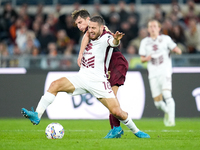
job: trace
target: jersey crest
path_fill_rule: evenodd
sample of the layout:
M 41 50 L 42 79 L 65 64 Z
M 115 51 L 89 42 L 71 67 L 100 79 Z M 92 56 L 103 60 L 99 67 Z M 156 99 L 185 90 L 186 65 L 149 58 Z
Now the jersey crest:
M 156 45 L 151 46 L 153 47 L 153 51 L 157 51 L 158 50 L 158 46 Z

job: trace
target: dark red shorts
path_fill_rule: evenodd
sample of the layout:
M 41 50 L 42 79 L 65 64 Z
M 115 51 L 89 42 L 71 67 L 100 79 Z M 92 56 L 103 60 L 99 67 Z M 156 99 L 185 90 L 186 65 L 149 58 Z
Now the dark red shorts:
M 109 68 L 108 69 L 110 77 L 110 79 L 108 75 L 108 81 L 110 82 L 111 86 L 115 86 L 113 85 L 119 86 L 123 85 L 125 81 L 125 77 L 128 70 L 128 62 L 121 52 L 113 52 L 110 62 Z

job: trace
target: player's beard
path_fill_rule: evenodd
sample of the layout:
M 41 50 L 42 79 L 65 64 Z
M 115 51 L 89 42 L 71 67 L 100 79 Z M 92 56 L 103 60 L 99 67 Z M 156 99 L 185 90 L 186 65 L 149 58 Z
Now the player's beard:
M 100 36 L 100 30 L 97 33 L 94 34 L 94 36 L 91 36 L 91 33 L 89 33 L 89 37 L 91 40 L 96 40 Z M 93 32 L 92 32 L 93 33 Z M 92 35 L 93 35 L 93 34 Z

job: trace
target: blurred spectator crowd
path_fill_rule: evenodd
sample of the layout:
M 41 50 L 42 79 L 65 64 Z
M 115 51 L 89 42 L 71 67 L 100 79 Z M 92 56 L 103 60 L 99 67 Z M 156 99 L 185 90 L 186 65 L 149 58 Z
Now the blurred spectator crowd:
M 11 3 L 6 3 L 4 7 L 3 11 L 0 15 L 0 54 L 1 58 L 12 56 L 29 56 L 33 57 L 42 56 L 47 56 L 52 59 L 59 55 L 66 56 L 66 58 L 78 53 L 80 46 L 80 42 L 83 34 L 81 33 L 73 22 L 72 18 L 70 13 L 66 14 L 61 14 L 62 4 L 57 4 L 52 12 L 47 14 L 43 10 L 44 6 L 42 4 L 38 4 L 36 14 L 28 14 L 28 5 L 26 4 L 21 5 L 19 11 L 17 11 L 12 7 Z M 177 1 L 172 1 L 171 5 L 171 9 L 167 12 L 163 10 L 160 4 L 155 4 L 153 17 L 148 19 L 156 19 L 162 23 L 162 33 L 170 36 L 178 45 L 182 49 L 183 53 L 200 53 L 200 11 L 196 7 L 196 3 L 192 0 L 187 0 L 187 9 L 183 12 Z M 141 15 L 139 11 L 137 11 L 135 3 L 128 3 L 125 1 L 119 0 L 118 4 L 109 4 L 109 12 L 105 14 L 101 8 L 101 4 L 95 2 L 92 13 L 91 11 L 91 16 L 96 15 L 101 15 L 105 20 L 107 26 L 112 32 L 119 31 L 126 33 L 121 42 L 121 53 L 126 54 L 137 55 L 141 40 L 148 35 L 147 28 L 147 19 L 144 23 L 140 24 Z M 60 63 L 52 63 L 55 65 L 71 66 L 71 62 L 66 60 Z M 75 2 L 72 6 L 74 10 L 83 8 L 80 3 Z M 49 65 L 48 59 L 42 66 Z M 14 62 L 11 66 L 18 66 Z M 4 67 L 9 66 L 5 63 Z M 118 11 L 116 8 L 118 6 Z

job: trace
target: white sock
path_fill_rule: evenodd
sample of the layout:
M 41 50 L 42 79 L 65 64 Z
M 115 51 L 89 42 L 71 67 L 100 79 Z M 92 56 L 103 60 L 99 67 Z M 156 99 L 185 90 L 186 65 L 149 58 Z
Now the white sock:
M 169 112 L 168 111 L 168 108 L 166 104 L 163 100 L 159 101 L 154 101 L 154 103 L 156 107 L 156 108 L 161 110 L 165 113 Z
M 37 114 L 38 112 L 38 117 L 41 118 L 44 112 L 49 105 L 54 101 L 55 97 L 56 96 L 50 93 L 51 92 L 46 92 L 41 98 L 36 109 Z
M 136 126 L 135 124 L 129 116 L 128 116 L 126 120 L 120 120 L 120 122 L 121 122 L 129 128 L 134 134 L 138 132 L 139 130 Z
M 173 98 L 169 98 L 165 100 L 167 104 L 168 109 L 170 113 L 169 114 L 170 116 L 169 117 L 171 120 L 170 121 L 174 122 L 175 116 L 175 102 Z

